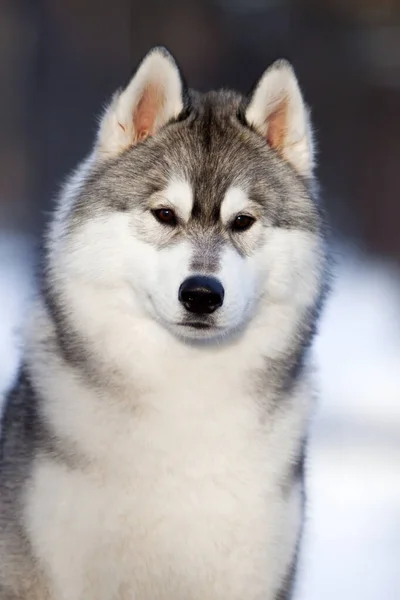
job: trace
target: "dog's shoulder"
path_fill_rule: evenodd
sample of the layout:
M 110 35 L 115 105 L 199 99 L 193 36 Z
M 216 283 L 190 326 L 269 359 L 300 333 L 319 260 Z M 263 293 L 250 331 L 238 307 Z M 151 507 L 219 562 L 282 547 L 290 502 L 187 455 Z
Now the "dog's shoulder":
M 3 494 L 8 490 L 18 493 L 19 488 L 29 475 L 32 466 L 38 454 L 55 454 L 54 438 L 49 430 L 45 419 L 42 414 L 41 407 L 43 401 L 40 394 L 33 383 L 26 365 L 22 364 L 15 382 L 6 398 L 1 422 L 0 445 L 0 488 Z M 13 486 L 8 485 L 9 479 L 13 482 Z
M 0 448 L 1 466 L 3 467 L 9 458 L 22 443 L 27 445 L 27 449 L 31 449 L 36 435 L 37 409 L 37 404 L 38 398 L 32 385 L 25 365 L 21 365 L 16 381 L 6 397 L 1 426 Z

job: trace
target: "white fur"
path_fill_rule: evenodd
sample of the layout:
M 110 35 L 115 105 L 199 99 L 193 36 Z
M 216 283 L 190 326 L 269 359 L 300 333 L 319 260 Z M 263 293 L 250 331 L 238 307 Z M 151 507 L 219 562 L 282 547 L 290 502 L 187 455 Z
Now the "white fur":
M 318 293 L 321 270 L 319 239 L 308 232 L 270 228 L 267 233 L 258 222 L 244 234 L 250 252 L 244 258 L 231 246 L 224 249 L 218 274 L 226 293 L 217 321 L 217 341 L 204 345 L 183 343 L 179 323 L 183 311 L 178 299 L 179 286 L 189 274 L 193 248 L 186 239 L 165 247 L 152 241 L 171 234 L 148 212 L 139 216 L 125 212 L 94 217 L 67 237 L 62 224 L 79 183 L 79 175 L 66 190 L 65 208 L 60 208 L 51 236 L 50 268 L 58 291 L 69 312 L 70 323 L 86 342 L 86 349 L 101 373 L 101 382 L 89 381 L 46 347 L 55 331 L 40 302 L 33 318 L 27 353 L 30 373 L 43 399 L 43 417 L 66 447 L 74 450 L 78 469 L 38 456 L 26 495 L 24 518 L 33 551 L 51 581 L 53 600 L 273 600 L 290 563 L 301 520 L 301 493 L 295 488 L 284 500 L 280 488 L 284 471 L 297 452 L 310 414 L 311 396 L 308 381 L 303 377 L 277 409 L 274 389 L 266 382 L 261 396 L 257 377 L 269 359 L 280 358 L 290 347 L 296 327 Z M 186 183 L 172 182 L 165 195 L 182 215 L 188 214 L 193 199 Z M 244 193 L 231 189 L 223 202 L 226 219 L 246 201 Z M 115 138 L 110 147 L 120 144 Z
M 319 275 L 317 242 L 309 233 L 275 230 L 255 261 L 248 280 L 242 279 L 244 297 L 250 298 L 263 263 L 270 267 L 259 311 L 238 342 L 201 348 L 185 345 L 154 319 L 128 284 L 122 283 L 117 263 L 126 259 L 114 252 L 113 262 L 105 265 L 103 274 L 94 261 L 79 248 L 69 254 L 71 283 L 65 283 L 64 292 L 74 314 L 74 321 L 100 362 L 117 372 L 118 384 L 98 390 L 85 385 L 72 369 L 42 349 L 38 342 L 52 332 L 46 317 L 39 307 L 32 333 L 36 349 L 30 369 L 46 401 L 44 415 L 59 436 L 83 458 L 82 469 L 75 471 L 44 459 L 37 462 L 26 506 L 25 521 L 36 553 L 52 578 L 55 600 L 175 600 L 179 599 L 204 600 L 274 600 L 274 589 L 283 578 L 300 522 L 300 494 L 295 489 L 285 504 L 279 492 L 279 483 L 287 458 L 294 455 L 309 415 L 310 395 L 306 381 L 294 391 L 289 403 L 297 409 L 274 414 L 273 429 L 267 417 L 272 397 L 267 389 L 257 403 L 251 374 L 263 367 L 265 358 L 276 358 L 291 338 L 294 319 L 311 302 Z M 231 284 L 235 290 L 246 271 L 238 272 L 232 251 L 223 255 L 221 274 L 229 298 Z M 186 269 L 178 270 L 180 246 L 165 259 L 175 265 L 176 275 L 170 286 L 177 286 Z M 106 244 L 99 261 L 99 241 L 90 235 L 87 239 L 99 264 L 111 250 Z M 140 245 L 139 257 L 148 269 L 155 264 L 150 249 Z M 154 283 L 160 293 L 169 278 Z M 106 284 L 106 273 L 116 278 Z
M 227 225 L 231 219 L 239 214 L 243 211 L 249 208 L 250 204 L 248 196 L 244 190 L 237 186 L 231 186 L 226 192 L 221 205 L 221 209 L 220 213 L 222 222 Z
M 106 158 L 117 155 L 133 144 L 135 136 L 133 115 L 143 93 L 148 86 L 155 85 L 163 92 L 164 101 L 155 123 L 155 127 L 159 128 L 172 118 L 177 116 L 183 108 L 182 97 L 182 85 L 178 70 L 172 58 L 164 52 L 157 49 L 150 52 L 143 61 L 126 89 L 115 96 L 102 119 L 98 136 L 97 150 L 99 157 Z
M 155 207 L 163 207 L 167 208 L 171 207 L 177 214 L 179 218 L 186 222 L 189 220 L 193 206 L 193 191 L 192 187 L 188 181 L 176 179 L 172 179 L 162 193 L 162 198 L 159 200 L 158 195 L 155 200 Z
M 115 309 L 127 311 L 136 310 L 143 316 L 152 316 L 176 331 L 185 311 L 178 299 L 178 291 L 183 280 L 193 274 L 190 270 L 193 248 L 188 240 L 184 240 L 161 249 L 132 235 L 132 217 L 126 213 L 116 213 L 88 221 L 75 235 L 71 243 L 70 238 L 58 239 L 56 252 L 51 257 L 52 268 L 63 281 L 63 297 L 79 322 L 79 327 L 89 328 L 92 318 L 92 309 L 80 319 L 82 299 L 88 294 L 86 305 L 90 307 L 99 303 L 99 294 L 104 292 Z M 260 296 L 265 277 L 272 279 L 266 289 L 269 296 L 280 288 L 276 301 L 288 301 L 298 286 L 306 285 L 308 280 L 304 275 L 302 247 L 306 248 L 304 261 L 318 253 L 317 243 L 312 235 L 306 232 L 270 228 L 263 245 L 250 257 L 243 257 L 229 245 L 222 252 L 220 268 L 216 275 L 225 289 L 224 305 L 218 312 L 216 324 L 219 328 L 211 334 L 224 336 L 242 324 L 250 317 Z M 249 245 L 256 246 L 265 233 L 260 223 L 256 223 L 246 234 Z M 165 226 L 159 224 L 150 213 L 140 216 L 141 225 L 148 221 L 148 227 L 154 229 L 155 238 Z M 318 272 L 308 268 L 308 276 L 311 280 L 310 288 L 317 287 Z M 103 319 L 102 327 L 106 336 L 109 329 L 109 322 Z M 103 344 L 103 338 L 93 333 L 93 337 Z M 184 332 L 188 335 L 196 335 L 196 332 Z M 77 285 L 81 291 L 76 295 Z
M 264 73 L 257 86 L 246 112 L 246 119 L 263 135 L 267 136 L 270 118 L 282 102 L 286 103 L 286 116 L 284 145 L 282 152 L 285 159 L 292 164 L 299 173 L 305 176 L 310 176 L 314 165 L 314 156 L 312 135 L 307 110 L 294 72 L 290 64 L 285 61 L 277 61 Z
M 60 435 L 86 458 L 87 464 L 81 471 L 73 472 L 58 464 L 40 460 L 33 478 L 25 518 L 37 555 L 46 564 L 56 585 L 55 598 L 65 600 L 107 600 L 112 597 L 148 600 L 186 598 L 206 600 L 225 598 L 273 599 L 273 587 L 280 581 L 299 523 L 300 499 L 296 492 L 285 506 L 276 490 L 287 455 L 293 455 L 308 416 L 309 398 L 307 389 L 300 389 L 292 399 L 298 408 L 275 419 L 273 431 L 264 423 L 248 378 L 249 368 L 262 367 L 261 348 L 268 352 L 268 333 L 259 323 L 246 334 L 244 344 L 211 351 L 184 347 L 153 321 L 132 318 L 131 322 L 120 316 L 115 328 L 125 327 L 125 338 L 120 340 L 119 351 L 131 347 L 130 355 L 125 357 L 123 366 L 132 368 L 136 386 L 111 393 L 104 390 L 99 402 L 98 392 L 82 385 L 70 369 L 37 355 L 32 370 L 46 399 L 46 417 Z M 104 360 L 108 360 L 109 351 L 105 339 Z M 125 594 L 117 595 L 122 583 L 126 586 Z M 268 413 L 267 394 L 262 400 Z

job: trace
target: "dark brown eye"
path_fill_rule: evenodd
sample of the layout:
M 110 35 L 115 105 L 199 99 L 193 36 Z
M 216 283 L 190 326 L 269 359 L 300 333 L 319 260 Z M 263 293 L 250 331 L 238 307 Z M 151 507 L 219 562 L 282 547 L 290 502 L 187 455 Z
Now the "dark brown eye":
M 166 209 L 157 209 L 152 211 L 152 212 L 155 217 L 160 223 L 172 226 L 175 226 L 177 222 L 175 214 L 173 210 L 164 208 Z
M 255 221 L 255 219 L 248 215 L 243 215 L 245 214 L 241 215 L 238 215 L 234 220 L 232 224 L 232 230 L 235 231 L 243 231 L 247 230 L 252 226 Z

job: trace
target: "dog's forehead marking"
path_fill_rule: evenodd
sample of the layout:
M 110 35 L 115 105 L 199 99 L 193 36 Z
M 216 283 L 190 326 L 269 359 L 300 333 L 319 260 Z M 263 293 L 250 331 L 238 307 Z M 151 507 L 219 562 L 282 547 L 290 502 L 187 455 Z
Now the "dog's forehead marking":
M 191 185 L 188 181 L 181 179 L 171 179 L 169 182 L 164 192 L 164 194 L 169 203 L 175 208 L 177 212 L 184 220 L 188 221 L 192 212 L 194 193 Z
M 238 186 L 230 186 L 226 192 L 222 201 L 220 213 L 222 222 L 225 223 L 234 215 L 238 214 L 243 210 L 245 210 L 249 203 L 249 199 L 247 193 L 243 189 Z

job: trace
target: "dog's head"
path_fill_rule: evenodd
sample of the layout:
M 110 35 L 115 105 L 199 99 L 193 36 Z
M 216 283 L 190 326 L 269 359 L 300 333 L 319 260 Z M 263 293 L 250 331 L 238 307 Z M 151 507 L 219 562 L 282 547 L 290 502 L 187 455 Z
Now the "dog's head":
M 248 98 L 226 91 L 200 94 L 187 90 L 175 62 L 165 49 L 156 48 L 145 57 L 127 87 L 115 96 L 102 119 L 94 152 L 69 185 L 53 233 L 58 258 L 63 255 L 63 272 L 83 285 L 109 291 L 115 300 L 122 297 L 127 308 L 132 298 L 132 309 L 157 320 L 179 337 L 194 339 L 215 338 L 241 329 L 250 321 L 261 303 L 290 303 L 295 296 L 306 304 L 315 295 L 318 275 L 319 214 L 311 192 L 313 153 L 308 114 L 293 71 L 288 63 L 280 60 L 267 69 Z

